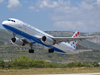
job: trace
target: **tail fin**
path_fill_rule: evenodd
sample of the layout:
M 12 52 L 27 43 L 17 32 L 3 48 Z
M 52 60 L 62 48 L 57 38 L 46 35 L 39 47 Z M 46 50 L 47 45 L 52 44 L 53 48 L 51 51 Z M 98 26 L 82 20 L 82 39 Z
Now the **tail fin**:
M 71 41 L 70 44 L 74 49 L 76 49 L 77 43 L 77 41 Z M 79 32 L 77 30 L 72 37 L 74 38 L 79 36 Z

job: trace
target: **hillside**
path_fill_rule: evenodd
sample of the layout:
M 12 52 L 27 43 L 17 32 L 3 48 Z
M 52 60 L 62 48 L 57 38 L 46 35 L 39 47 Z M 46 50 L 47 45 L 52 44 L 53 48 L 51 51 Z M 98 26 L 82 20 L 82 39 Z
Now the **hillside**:
M 72 55 L 66 54 L 61 54 L 56 52 L 52 54 L 48 53 L 47 49 L 44 49 L 40 47 L 35 46 L 33 47 L 35 51 L 35 53 L 33 54 L 29 54 L 28 51 L 30 48 L 27 44 L 25 47 L 12 45 L 9 41 L 11 38 L 12 36 L 13 38 L 12 34 L 6 31 L 1 29 L 0 32 L 0 59 L 5 60 L 12 60 L 12 59 L 20 57 L 21 55 L 25 55 L 29 58 L 38 59 L 42 59 L 47 62 L 57 62 L 61 63 L 61 62 L 65 63 L 70 62 L 85 62 L 96 61 L 100 62 L 100 50 L 99 50 L 100 48 L 98 43 L 94 43 L 92 40 L 92 42 L 89 40 L 84 41 L 80 42 L 79 43 L 77 48 L 79 49 L 80 48 L 85 48 L 83 49 L 87 48 L 91 48 L 95 49 L 91 52 L 85 52 L 77 54 L 70 54 Z M 60 36 L 64 37 L 68 36 L 72 36 L 74 32 L 70 31 L 66 32 L 68 31 L 45 31 L 48 33 L 54 36 Z M 80 33 L 82 36 L 88 34 L 89 36 L 90 32 L 89 34 L 87 33 Z M 92 34 L 90 35 L 95 35 L 95 33 L 90 33 Z M 100 33 L 97 34 L 100 35 Z

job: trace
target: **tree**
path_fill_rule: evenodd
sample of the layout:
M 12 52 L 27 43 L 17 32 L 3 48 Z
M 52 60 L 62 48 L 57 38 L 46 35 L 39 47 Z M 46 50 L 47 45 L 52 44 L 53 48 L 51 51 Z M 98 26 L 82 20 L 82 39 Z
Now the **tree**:
M 23 56 L 19 57 L 17 61 L 18 61 L 18 66 L 22 68 L 28 68 L 29 67 L 28 62 L 28 58 L 26 56 L 22 55 Z
M 4 68 L 4 66 L 5 64 L 3 60 L 0 60 L 0 67 L 3 68 Z
M 99 67 L 99 66 L 98 62 L 94 62 L 92 65 L 95 67 Z

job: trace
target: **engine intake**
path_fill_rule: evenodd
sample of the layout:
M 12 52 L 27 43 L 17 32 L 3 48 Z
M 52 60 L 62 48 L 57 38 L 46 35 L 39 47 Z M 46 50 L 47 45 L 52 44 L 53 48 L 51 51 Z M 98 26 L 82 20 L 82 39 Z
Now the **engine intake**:
M 11 38 L 12 42 L 15 43 L 16 39 L 17 38 Z
M 44 41 L 46 41 L 46 36 L 43 36 L 42 39 Z
M 11 38 L 11 43 L 21 46 L 25 46 L 24 42 L 20 39 L 16 37 L 15 38 Z
M 41 40 L 44 44 L 50 45 L 54 45 L 55 43 L 55 42 L 52 38 L 47 36 L 43 36 Z

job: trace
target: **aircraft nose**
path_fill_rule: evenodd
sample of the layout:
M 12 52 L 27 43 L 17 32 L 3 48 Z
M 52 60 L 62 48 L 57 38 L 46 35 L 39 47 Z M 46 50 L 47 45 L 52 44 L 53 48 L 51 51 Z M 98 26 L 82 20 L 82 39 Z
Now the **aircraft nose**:
M 3 21 L 2 24 L 3 25 L 7 25 L 8 24 L 7 21 Z
M 8 23 L 10 22 L 4 21 L 3 20 L 2 25 L 5 29 L 6 28 L 12 24 Z

